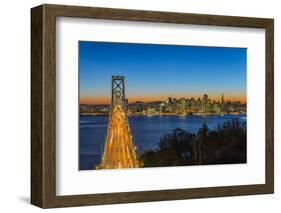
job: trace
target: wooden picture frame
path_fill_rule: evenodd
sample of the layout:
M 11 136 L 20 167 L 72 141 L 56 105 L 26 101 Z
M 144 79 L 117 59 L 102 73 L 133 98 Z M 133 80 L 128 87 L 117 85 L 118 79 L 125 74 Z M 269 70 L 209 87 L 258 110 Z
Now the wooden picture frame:
M 31 9 L 31 126 L 31 204 L 44 208 L 122 203 L 140 202 L 212 197 L 245 195 L 273 193 L 274 189 L 274 23 L 273 19 L 207 15 L 163 12 L 119 9 L 100 8 L 73 6 L 53 5 L 42 5 Z M 266 135 L 265 140 L 266 146 L 266 153 L 265 184 L 200 188 L 163 190 L 97 194 L 58 196 L 56 194 L 56 66 L 56 17 L 88 18 L 118 20 L 185 24 L 258 28 L 265 29 L 266 39 L 266 121 Z

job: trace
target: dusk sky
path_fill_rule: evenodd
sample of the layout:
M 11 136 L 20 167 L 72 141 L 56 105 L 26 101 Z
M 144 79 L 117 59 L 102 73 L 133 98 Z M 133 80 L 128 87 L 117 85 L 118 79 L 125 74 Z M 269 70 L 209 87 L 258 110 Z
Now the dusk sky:
M 205 93 L 209 95 L 211 99 L 218 100 L 223 92 L 226 100 L 236 100 L 246 102 L 246 62 L 247 48 L 241 48 L 204 47 L 194 46 L 163 45 L 147 44 L 114 43 L 110 42 L 93 42 L 79 41 L 80 100 L 80 104 L 109 104 L 111 96 L 111 75 L 125 75 L 125 80 L 126 98 L 128 98 L 129 103 L 137 101 L 161 101 L 166 100 L 168 96 L 179 98 L 202 97 Z

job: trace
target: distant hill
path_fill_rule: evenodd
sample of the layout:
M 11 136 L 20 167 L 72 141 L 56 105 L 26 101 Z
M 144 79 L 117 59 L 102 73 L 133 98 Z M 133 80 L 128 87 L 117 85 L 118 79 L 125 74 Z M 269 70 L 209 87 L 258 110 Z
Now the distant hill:
M 143 104 L 159 104 L 163 102 L 164 101 L 155 101 L 147 102 L 137 101 L 135 102 L 129 103 L 129 105 Z
M 138 101 L 130 103 L 131 104 L 143 104 L 145 103 L 141 101 Z
M 136 102 L 129 103 L 129 105 L 133 105 L 144 104 L 160 104 L 164 101 L 154 101 L 148 102 L 138 101 L 134 101 Z M 96 106 L 103 107 L 101 106 L 106 107 L 110 105 L 111 104 L 80 104 L 81 107 L 86 106 Z

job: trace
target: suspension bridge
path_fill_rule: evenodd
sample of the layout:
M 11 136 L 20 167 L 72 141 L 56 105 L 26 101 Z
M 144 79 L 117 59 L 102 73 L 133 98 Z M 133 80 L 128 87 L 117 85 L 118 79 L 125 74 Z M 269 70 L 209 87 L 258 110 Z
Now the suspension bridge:
M 128 120 L 127 111 L 127 106 L 125 96 L 125 80 L 124 76 L 112 76 L 111 102 L 111 106 L 108 127 L 104 150 L 103 152 L 102 161 L 99 167 L 102 169 L 110 169 L 131 168 L 135 168 L 139 167 L 139 162 L 137 158 L 136 151 L 136 147 L 134 146 L 133 139 L 130 128 Z

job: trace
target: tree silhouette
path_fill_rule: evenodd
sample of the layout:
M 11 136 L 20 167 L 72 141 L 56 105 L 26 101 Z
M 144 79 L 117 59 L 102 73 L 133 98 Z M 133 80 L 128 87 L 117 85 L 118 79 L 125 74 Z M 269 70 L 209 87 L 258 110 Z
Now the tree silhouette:
M 161 137 L 157 150 L 146 150 L 140 157 L 141 162 L 143 163 L 144 167 L 172 166 L 195 165 L 217 164 L 246 163 L 246 123 L 241 123 L 237 118 L 217 126 L 216 130 L 210 131 L 206 123 L 204 122 L 196 134 L 193 134 L 178 128 L 172 131 L 172 133 L 166 134 Z

